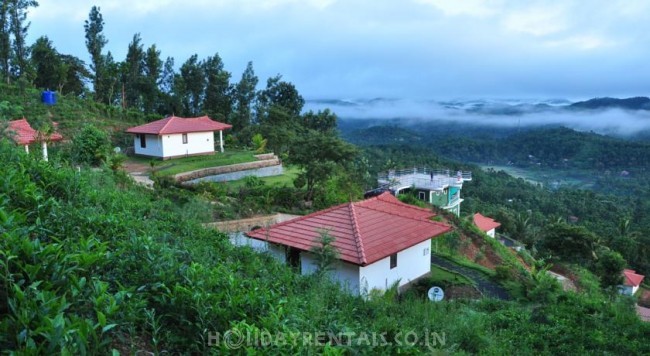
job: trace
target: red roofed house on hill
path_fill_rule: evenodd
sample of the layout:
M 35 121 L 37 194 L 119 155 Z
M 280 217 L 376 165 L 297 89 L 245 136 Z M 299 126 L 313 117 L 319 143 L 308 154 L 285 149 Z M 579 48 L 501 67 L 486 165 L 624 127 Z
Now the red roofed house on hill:
M 223 152 L 223 130 L 230 129 L 231 125 L 215 121 L 206 116 L 195 118 L 183 118 L 172 116 L 128 129 L 127 133 L 135 134 L 134 142 L 135 154 L 166 159 L 196 155 L 205 155 L 214 154 L 214 132 L 219 131 L 219 143 L 220 151 Z
M 495 238 L 495 229 L 502 225 L 489 217 L 486 217 L 479 213 L 475 213 L 473 217 L 474 224 L 481 230 L 485 232 L 489 236 Z
M 635 273 L 635 270 L 625 269 L 623 271 L 623 285 L 619 285 L 619 292 L 624 295 L 633 295 L 639 288 L 645 276 Z
M 326 232 L 335 239 L 332 245 L 339 253 L 339 258 L 330 275 L 355 294 L 364 294 L 373 289 L 385 290 L 398 280 L 400 287 L 429 273 L 431 264 L 430 253 L 431 239 L 451 230 L 448 225 L 430 220 L 435 214 L 429 210 L 403 203 L 387 192 L 373 198 L 357 202 L 343 204 L 297 218 L 246 233 L 249 238 L 256 240 L 251 246 L 257 249 L 267 251 L 278 258 L 300 269 L 302 274 L 310 274 L 317 270 L 317 256 L 310 250 L 319 245 L 318 238 L 322 232 Z
M 23 118 L 18 120 L 9 121 L 6 131 L 11 135 L 16 144 L 24 146 L 26 152 L 29 152 L 29 145 L 36 142 L 41 142 L 43 157 L 44 161 L 48 161 L 47 142 L 59 141 L 64 138 L 59 133 L 55 132 L 48 134 L 43 133 L 33 129 L 26 119 Z M 56 129 L 58 123 L 54 123 L 54 128 Z

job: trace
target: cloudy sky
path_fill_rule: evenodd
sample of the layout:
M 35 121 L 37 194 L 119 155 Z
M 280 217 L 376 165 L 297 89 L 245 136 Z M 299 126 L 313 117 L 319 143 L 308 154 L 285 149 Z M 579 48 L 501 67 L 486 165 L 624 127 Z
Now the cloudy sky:
M 83 25 L 92 6 L 99 6 L 105 21 L 104 33 L 109 40 L 107 47 L 118 61 L 124 59 L 127 46 L 135 33 L 140 33 L 145 47 L 155 43 L 164 57 L 173 56 L 178 66 L 194 53 L 203 58 L 219 53 L 236 81 L 249 61 L 253 61 L 255 70 L 263 83 L 268 77 L 279 73 L 296 85 L 303 96 L 308 99 L 377 97 L 423 99 L 474 98 L 567 98 L 576 100 L 599 96 L 625 96 L 650 95 L 650 1 L 634 0 L 351 0 L 39 0 L 40 6 L 30 11 L 30 43 L 42 35 L 47 35 L 60 52 L 75 55 L 88 62 L 89 58 L 85 47 Z

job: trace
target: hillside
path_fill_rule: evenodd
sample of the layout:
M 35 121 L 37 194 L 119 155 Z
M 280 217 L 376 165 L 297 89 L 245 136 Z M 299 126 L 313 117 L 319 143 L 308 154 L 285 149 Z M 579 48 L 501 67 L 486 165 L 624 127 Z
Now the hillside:
M 586 352 L 650 353 L 644 338 L 649 326 L 641 323 L 624 302 L 602 303 L 604 296 L 557 293 L 552 300 L 536 299 L 543 304 L 507 303 L 485 300 L 474 303 L 454 302 L 435 304 L 415 295 L 395 299 L 392 293 L 367 301 L 349 296 L 325 281 L 297 275 L 268 256 L 255 254 L 249 249 L 233 248 L 222 234 L 203 229 L 193 217 L 192 204 L 173 203 L 157 192 L 137 187 L 110 171 L 77 173 L 63 165 L 57 167 L 35 160 L 5 143 L 0 143 L 0 160 L 18 164 L 2 165 L 1 173 L 0 208 L 3 236 L 0 243 L 3 259 L 0 284 L 3 299 L 8 301 L 0 311 L 0 344 L 3 350 L 46 353 L 65 351 L 73 353 L 144 352 L 194 353 L 207 351 L 234 352 L 232 343 L 209 348 L 211 336 L 227 332 L 255 335 L 265 332 L 275 336 L 317 331 L 337 333 L 345 331 L 348 338 L 334 347 L 319 342 L 286 343 L 275 339 L 263 345 L 257 342 L 242 345 L 249 353 L 272 352 L 327 352 L 333 347 L 364 353 L 428 352 L 434 349 L 475 353 L 520 353 L 543 349 L 566 353 L 579 347 Z M 421 341 L 432 331 L 445 336 L 434 344 L 404 342 L 399 333 L 410 332 Z M 378 345 L 363 340 L 363 333 L 383 334 L 387 341 Z M 596 313 L 576 312 L 589 309 Z
M 602 98 L 595 98 L 583 101 L 573 103 L 568 107 L 571 109 L 579 109 L 583 110 L 588 109 L 592 110 L 595 109 L 614 109 L 637 110 L 650 110 L 650 98 L 646 97 L 635 97 L 622 99 L 616 98 L 604 97 Z

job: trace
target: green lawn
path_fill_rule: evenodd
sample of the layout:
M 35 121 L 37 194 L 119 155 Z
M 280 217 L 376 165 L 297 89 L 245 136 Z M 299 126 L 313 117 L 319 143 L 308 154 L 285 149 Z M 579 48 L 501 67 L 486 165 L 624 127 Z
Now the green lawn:
M 266 185 L 271 186 L 283 186 L 287 185 L 289 186 L 293 186 L 293 181 L 297 176 L 300 172 L 300 168 L 293 166 L 284 166 L 284 174 L 276 176 L 264 177 L 260 178 Z M 243 186 L 245 183 L 245 179 L 239 179 L 241 180 L 231 181 L 226 183 L 229 187 L 237 188 Z
M 129 157 L 130 161 L 135 162 L 148 163 L 154 161 L 156 172 L 162 176 L 170 176 L 176 174 L 205 168 L 228 165 L 256 161 L 253 151 L 240 151 L 230 150 L 223 153 L 218 152 L 213 155 L 207 156 L 198 156 L 182 158 L 176 158 L 171 160 L 163 161 L 140 157 Z
M 449 271 L 438 266 L 432 264 L 431 269 L 430 280 L 433 282 L 443 282 L 440 284 L 447 285 L 472 285 L 471 281 L 465 277 L 459 274 Z

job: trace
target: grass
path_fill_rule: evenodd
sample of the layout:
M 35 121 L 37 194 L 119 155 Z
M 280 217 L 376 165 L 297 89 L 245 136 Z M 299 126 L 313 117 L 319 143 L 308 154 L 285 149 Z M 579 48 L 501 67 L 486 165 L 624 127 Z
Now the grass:
M 461 275 L 432 264 L 431 269 L 430 277 L 429 278 L 431 282 L 446 285 L 473 285 L 471 281 L 465 277 Z
M 594 172 L 586 170 L 576 169 L 552 169 L 544 167 L 532 167 L 528 168 L 500 165 L 479 165 L 485 170 L 490 168 L 496 171 L 503 171 L 516 178 L 521 178 L 533 184 L 541 184 L 546 187 L 555 188 L 562 186 L 570 186 L 582 189 L 592 189 L 594 182 Z
M 218 153 L 208 156 L 198 156 L 182 158 L 178 158 L 166 161 L 152 160 L 151 158 L 135 157 L 129 157 L 129 161 L 139 163 L 144 163 L 155 162 L 155 168 L 157 173 L 162 176 L 168 176 L 200 169 L 256 161 L 253 151 L 237 151 L 231 150 L 223 153 Z
M 277 186 L 275 187 L 288 186 L 286 185 L 292 186 L 294 180 L 300 172 L 300 168 L 293 166 L 284 166 L 284 172 L 282 175 L 265 177 L 259 178 L 268 186 Z M 230 187 L 235 188 L 239 188 L 245 184 L 245 179 L 240 179 L 235 181 L 230 181 L 226 183 Z

